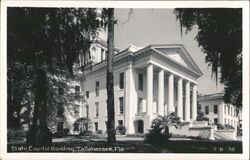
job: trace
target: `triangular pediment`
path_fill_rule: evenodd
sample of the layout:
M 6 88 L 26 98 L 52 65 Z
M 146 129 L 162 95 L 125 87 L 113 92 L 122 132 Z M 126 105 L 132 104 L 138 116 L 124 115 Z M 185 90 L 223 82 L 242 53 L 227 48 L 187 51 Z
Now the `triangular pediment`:
M 169 59 L 173 61 L 177 64 L 187 68 L 194 71 L 195 72 L 201 75 L 202 75 L 202 73 L 190 55 L 184 47 L 183 45 L 152 45 L 152 48 L 156 50 L 165 56 Z

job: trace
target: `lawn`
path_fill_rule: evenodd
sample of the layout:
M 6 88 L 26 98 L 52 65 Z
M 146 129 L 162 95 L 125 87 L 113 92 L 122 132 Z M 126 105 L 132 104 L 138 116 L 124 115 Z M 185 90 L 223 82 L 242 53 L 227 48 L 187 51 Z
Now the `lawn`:
M 96 135 L 94 136 L 85 137 L 77 136 L 68 136 L 61 138 L 53 138 L 52 146 L 41 147 L 25 146 L 25 138 L 24 140 L 8 143 L 8 152 L 85 152 L 108 153 L 112 152 L 125 153 L 242 153 L 242 141 L 218 141 L 204 140 L 177 138 L 173 138 L 163 143 L 155 145 L 145 144 L 142 137 L 131 137 L 121 136 L 117 135 L 117 142 L 112 145 L 106 145 L 106 135 Z

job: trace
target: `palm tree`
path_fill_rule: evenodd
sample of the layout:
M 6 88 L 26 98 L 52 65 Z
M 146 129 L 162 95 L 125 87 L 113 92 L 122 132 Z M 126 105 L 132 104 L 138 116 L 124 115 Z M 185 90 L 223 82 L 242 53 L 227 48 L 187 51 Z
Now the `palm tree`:
M 172 135 L 169 131 L 169 128 L 173 126 L 177 128 L 181 127 L 182 125 L 182 124 L 179 117 L 176 116 L 175 112 L 171 112 L 166 116 L 159 116 L 155 118 L 152 122 L 151 128 L 148 134 L 146 134 L 145 139 L 146 142 L 149 143 L 161 143 L 169 139 Z

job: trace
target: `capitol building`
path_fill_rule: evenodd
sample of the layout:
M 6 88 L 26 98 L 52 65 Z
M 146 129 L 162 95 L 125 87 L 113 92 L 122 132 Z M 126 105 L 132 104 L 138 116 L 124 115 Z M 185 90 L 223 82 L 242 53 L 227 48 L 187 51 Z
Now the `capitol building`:
M 144 47 L 138 47 L 131 45 L 126 49 L 120 52 L 115 48 L 114 63 L 114 88 L 115 126 L 125 126 L 127 134 L 146 133 L 150 126 L 153 119 L 159 115 L 166 115 L 170 112 L 175 112 L 183 121 L 190 122 L 194 121 L 197 116 L 197 80 L 202 74 L 202 73 L 184 46 L 180 44 L 157 44 Z M 106 37 L 105 32 L 100 32 L 99 38 L 90 46 L 90 57 L 88 57 L 88 63 L 83 70 L 84 74 L 80 80 L 81 90 L 84 100 L 80 106 L 80 117 L 88 117 L 93 123 L 93 132 L 100 130 L 105 131 L 107 127 L 107 102 L 106 79 L 106 61 L 107 45 L 104 40 Z

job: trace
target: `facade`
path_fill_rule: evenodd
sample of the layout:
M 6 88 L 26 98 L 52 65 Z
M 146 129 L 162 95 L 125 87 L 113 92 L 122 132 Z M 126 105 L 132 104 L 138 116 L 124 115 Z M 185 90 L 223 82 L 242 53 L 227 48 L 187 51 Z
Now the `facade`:
M 202 73 L 184 46 L 180 44 L 158 44 L 156 45 L 151 45 L 141 48 L 131 45 L 126 49 L 120 52 L 116 47 L 114 54 L 114 95 L 115 117 L 115 127 L 120 126 L 125 126 L 126 130 L 126 134 L 146 133 L 150 127 L 153 119 L 159 115 L 165 115 L 171 112 L 175 112 L 183 121 L 190 122 L 195 121 L 197 114 L 197 80 L 202 74 Z M 58 121 L 57 128 L 68 128 L 71 133 L 79 133 L 79 126 L 75 125 L 75 121 L 80 118 L 89 118 L 94 126 L 88 129 L 94 132 L 105 132 L 107 127 L 107 102 L 106 79 L 106 70 L 107 32 L 100 28 L 98 37 L 91 45 L 89 52 L 90 57 L 84 57 L 80 55 L 78 65 L 76 65 L 75 70 L 80 73 L 80 79 L 76 85 L 80 85 L 80 105 L 76 104 L 77 116 L 74 116 L 74 111 L 68 111 L 70 120 L 64 112 L 64 123 Z M 65 112 L 69 105 L 64 105 Z
M 165 115 L 169 112 L 176 112 L 179 117 L 184 121 L 190 122 L 195 120 L 197 115 L 197 80 L 202 74 L 201 72 L 183 45 L 150 45 L 144 48 L 140 48 L 130 45 L 128 48 L 121 52 L 114 55 L 114 84 L 115 118 L 115 126 L 122 125 L 127 129 L 127 134 L 144 133 L 150 128 L 151 122 L 157 115 Z M 81 93 L 84 97 L 84 103 L 82 104 L 80 114 L 84 117 L 89 117 L 94 124 L 92 130 L 95 132 L 99 130 L 106 131 L 107 117 L 107 104 L 106 81 L 106 62 L 104 57 L 104 59 L 91 64 L 84 68 L 84 76 L 81 81 Z M 95 57 L 101 57 L 101 52 L 95 52 Z M 90 52 L 93 47 L 99 47 L 97 46 L 93 46 L 90 48 Z
M 236 106 L 231 105 L 233 104 L 228 104 L 224 103 L 223 98 L 223 93 L 217 93 L 215 94 L 206 95 L 200 96 L 198 98 L 198 105 L 203 113 L 208 117 L 211 123 L 216 124 L 220 124 L 224 125 L 228 124 L 233 126 L 236 130 L 239 123 L 239 115 L 237 109 L 236 111 Z

